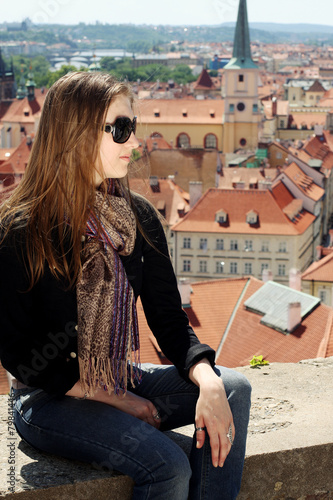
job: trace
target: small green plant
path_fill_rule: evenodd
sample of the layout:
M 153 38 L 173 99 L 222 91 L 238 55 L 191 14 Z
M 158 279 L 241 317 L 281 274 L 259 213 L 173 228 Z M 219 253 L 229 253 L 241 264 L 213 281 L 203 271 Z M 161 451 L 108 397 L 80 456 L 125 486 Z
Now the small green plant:
M 264 360 L 262 355 L 258 355 L 260 356 L 253 356 L 252 360 L 250 362 L 250 366 L 253 368 L 260 366 L 268 365 L 270 361 Z

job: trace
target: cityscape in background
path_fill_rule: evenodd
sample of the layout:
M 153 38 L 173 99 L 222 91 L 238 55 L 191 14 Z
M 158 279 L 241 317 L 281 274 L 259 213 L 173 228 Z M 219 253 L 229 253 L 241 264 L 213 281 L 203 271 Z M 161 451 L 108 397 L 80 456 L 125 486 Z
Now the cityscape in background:
M 298 28 L 291 31 L 282 25 L 257 24 L 249 28 L 248 11 L 252 3 L 240 0 L 236 22 L 215 26 L 135 26 L 80 23 L 75 26 L 34 24 L 30 19 L 0 25 L 0 203 L 11 194 L 24 175 L 46 94 L 50 85 L 69 71 L 109 72 L 132 83 L 137 102 L 139 149 L 134 152 L 130 176 L 130 188 L 148 198 L 164 218 L 167 240 L 184 307 L 199 338 L 216 349 L 219 363 L 231 367 L 247 364 L 255 354 L 271 361 L 295 362 L 311 357 L 333 355 L 333 44 L 333 26 Z M 142 361 L 168 363 L 148 328 L 139 302 L 138 311 L 143 348 Z

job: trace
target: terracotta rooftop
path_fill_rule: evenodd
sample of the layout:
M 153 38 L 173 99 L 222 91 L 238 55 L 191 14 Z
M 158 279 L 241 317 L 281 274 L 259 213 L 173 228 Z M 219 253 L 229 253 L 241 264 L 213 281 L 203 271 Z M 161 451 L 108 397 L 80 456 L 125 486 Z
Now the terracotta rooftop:
M 307 91 L 308 92 L 321 92 L 325 93 L 326 91 L 324 87 L 322 85 L 319 80 L 315 80 L 315 81 Z
M 261 190 L 251 189 L 247 190 L 233 189 L 234 190 L 210 188 L 202 197 L 189 213 L 179 222 L 172 229 L 176 231 L 182 231 L 210 233 L 225 233 L 246 234 L 250 235 L 261 234 L 292 235 L 301 234 L 311 225 L 315 218 L 312 214 L 304 210 L 292 221 L 284 214 L 273 194 L 268 190 Z M 227 212 L 228 217 L 226 223 L 220 225 L 215 219 L 216 213 L 224 207 Z M 257 211 L 259 215 L 257 224 L 251 224 L 246 223 L 246 214 L 252 210 Z
M 329 254 L 318 261 L 312 263 L 306 271 L 302 275 L 302 280 L 308 280 L 328 282 L 333 283 L 333 253 L 329 253 Z
M 35 89 L 35 98 L 33 101 L 29 101 L 27 97 L 21 100 L 17 99 L 14 100 L 7 109 L 0 109 L 1 114 L 0 118 L 3 122 L 22 123 L 33 123 L 35 119 L 40 113 L 44 103 L 46 95 L 46 93 L 44 93 L 39 89 Z
M 311 137 L 304 145 L 303 148 L 306 153 L 313 158 L 321 160 L 323 163 L 321 168 L 331 170 L 333 167 L 333 137 L 328 131 L 324 131 L 323 134 L 324 135 Z
M 319 186 L 316 185 L 311 177 L 306 175 L 296 163 L 292 162 L 289 166 L 284 169 L 283 172 L 300 190 L 304 195 L 313 200 L 316 201 L 320 200 L 325 194 L 325 190 Z
M 326 329 L 332 318 L 332 308 L 320 304 L 307 316 L 303 319 L 301 325 L 292 333 L 286 335 L 260 323 L 261 315 L 244 309 L 244 302 L 264 284 L 251 277 L 244 286 L 244 294 L 240 299 L 234 312 L 234 316 L 224 341 L 222 349 L 217 361 L 220 364 L 231 367 L 247 365 L 254 355 L 261 355 L 270 362 L 289 362 L 294 363 L 304 359 L 316 358 L 324 349 L 322 343 L 326 340 L 326 346 L 330 345 L 332 338 L 332 329 L 329 330 L 329 335 L 324 339 Z M 228 283 L 224 283 L 223 299 L 227 300 Z
M 189 208 L 188 204 L 189 198 L 189 194 L 183 190 L 171 179 L 160 179 L 151 177 L 150 180 L 136 179 L 131 179 L 129 180 L 131 190 L 140 194 L 147 198 L 164 217 L 169 225 L 173 225 L 181 219 L 177 208 L 181 203 L 185 205 L 185 213 Z
M 292 124 L 297 126 L 297 129 L 302 129 L 302 126 L 307 126 L 308 129 L 310 129 L 316 125 L 321 125 L 325 126 L 326 122 L 326 112 L 309 112 L 295 113 L 295 112 L 291 114 L 292 118 Z
M 244 188 L 247 189 L 253 184 L 258 184 L 258 181 L 273 181 L 277 174 L 277 169 L 273 168 L 267 168 L 263 169 L 259 168 L 252 168 L 239 167 L 235 168 L 223 168 L 223 175 L 219 177 L 219 183 L 218 187 L 225 189 L 231 189 L 235 187 L 234 184 L 237 182 L 244 182 Z
M 236 279 L 214 280 L 207 282 L 191 283 L 191 307 L 185 309 L 191 325 L 202 343 L 208 344 L 218 352 L 217 363 L 228 367 L 247 366 L 254 355 L 262 355 L 271 362 L 289 362 L 294 363 L 304 359 L 310 359 L 319 356 L 326 357 L 330 356 L 333 349 L 332 309 L 324 305 L 319 305 L 303 319 L 301 325 L 292 333 L 287 335 L 259 322 L 263 316 L 245 309 L 244 302 L 263 286 L 263 282 L 252 277 Z M 149 361 L 158 359 L 158 348 L 154 347 L 154 343 L 150 337 L 149 328 L 142 323 L 143 313 L 142 309 L 138 311 L 139 318 L 141 345 L 141 359 Z
M 197 90 L 201 89 L 206 90 L 215 90 L 216 88 L 210 76 L 205 68 L 204 68 L 199 76 L 197 80 L 193 85 L 193 88 Z
M 139 121 L 143 124 L 147 123 L 156 125 L 164 123 L 177 124 L 185 124 L 194 123 L 218 125 L 222 124 L 222 119 L 224 111 L 224 100 L 216 99 L 193 100 L 187 99 L 144 99 L 137 101 Z
M 25 137 L 16 149 L 5 149 L 9 154 L 6 159 L 0 166 L 0 173 L 4 174 L 7 173 L 24 174 L 25 170 L 30 155 L 31 147 L 31 143 L 29 146 Z

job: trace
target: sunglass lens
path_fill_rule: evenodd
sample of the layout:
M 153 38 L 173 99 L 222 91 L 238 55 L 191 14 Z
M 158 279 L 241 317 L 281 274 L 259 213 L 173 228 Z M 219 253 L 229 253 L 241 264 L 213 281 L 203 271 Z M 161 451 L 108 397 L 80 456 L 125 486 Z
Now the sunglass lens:
M 113 134 L 113 138 L 116 143 L 122 143 L 126 142 L 129 138 L 133 130 L 134 134 L 135 132 L 136 126 L 136 122 L 135 121 L 133 125 L 132 122 L 129 118 L 125 117 L 123 118 L 118 118 L 115 123 L 114 133 Z

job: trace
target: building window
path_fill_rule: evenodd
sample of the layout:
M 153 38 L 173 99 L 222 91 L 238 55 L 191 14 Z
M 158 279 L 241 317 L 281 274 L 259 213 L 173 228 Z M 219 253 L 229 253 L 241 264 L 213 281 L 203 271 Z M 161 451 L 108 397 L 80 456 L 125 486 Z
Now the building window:
M 233 274 L 237 274 L 238 270 L 238 267 L 237 262 L 231 262 L 230 265 L 230 273 Z
M 280 120 L 280 128 L 282 128 L 283 130 L 284 126 L 284 120 Z
M 199 263 L 199 272 L 202 273 L 206 273 L 207 271 L 207 261 L 205 260 L 200 260 Z
M 248 252 L 249 251 L 253 252 L 253 244 L 252 240 L 245 240 L 245 243 L 244 250 Z
M 327 295 L 327 294 L 326 290 L 319 290 L 319 297 L 322 303 L 326 303 Z
M 263 271 L 268 269 L 269 267 L 270 266 L 266 263 L 262 263 L 261 266 L 261 273 L 262 275 Z
M 208 134 L 205 136 L 204 143 L 204 147 L 207 149 L 217 149 L 217 139 L 215 135 L 213 134 Z
M 253 104 L 253 112 L 256 113 L 258 112 L 258 104 Z
M 173 259 L 173 248 L 171 248 L 173 247 L 169 248 L 170 258 Z
M 189 136 L 185 133 L 182 133 L 178 135 L 177 140 L 177 147 L 180 148 L 186 148 L 190 146 L 190 140 Z
M 207 239 L 205 238 L 200 238 L 199 249 L 202 250 L 207 250 Z
M 224 240 L 222 239 L 217 239 L 216 242 L 216 250 L 224 250 Z
M 264 252 L 269 252 L 269 242 L 267 241 L 263 241 L 261 245 L 261 251 Z
M 281 253 L 286 253 L 287 251 L 287 246 L 286 242 L 279 242 L 279 247 L 278 251 Z
M 231 240 L 230 243 L 230 250 L 238 250 L 238 241 L 236 240 Z
M 245 109 L 245 104 L 243 102 L 239 102 L 237 105 L 237 110 L 240 111 L 244 111 Z
M 286 274 L 286 265 L 284 264 L 279 264 L 278 267 L 278 276 L 285 276 Z
M 183 272 L 191 272 L 191 261 L 189 260 L 183 260 Z
M 191 247 L 191 238 L 189 237 L 184 237 L 183 240 L 183 248 L 190 249 Z
M 224 262 L 219 261 L 217 262 L 216 263 L 216 273 L 219 274 L 223 274 L 224 270 Z
M 276 158 L 277 159 L 282 159 L 282 153 L 280 152 L 276 152 L 276 156 L 275 154 Z
M 252 275 L 252 263 L 245 263 L 244 269 L 245 275 Z
M 234 112 L 234 104 L 230 104 L 229 107 L 229 112 L 232 112 L 230 113 Z
M 244 82 L 244 76 L 245 75 L 241 74 L 239 75 L 238 76 L 238 81 L 240 82 Z
M 243 148 L 247 143 L 247 142 L 245 138 L 243 138 L 240 140 L 240 144 Z

